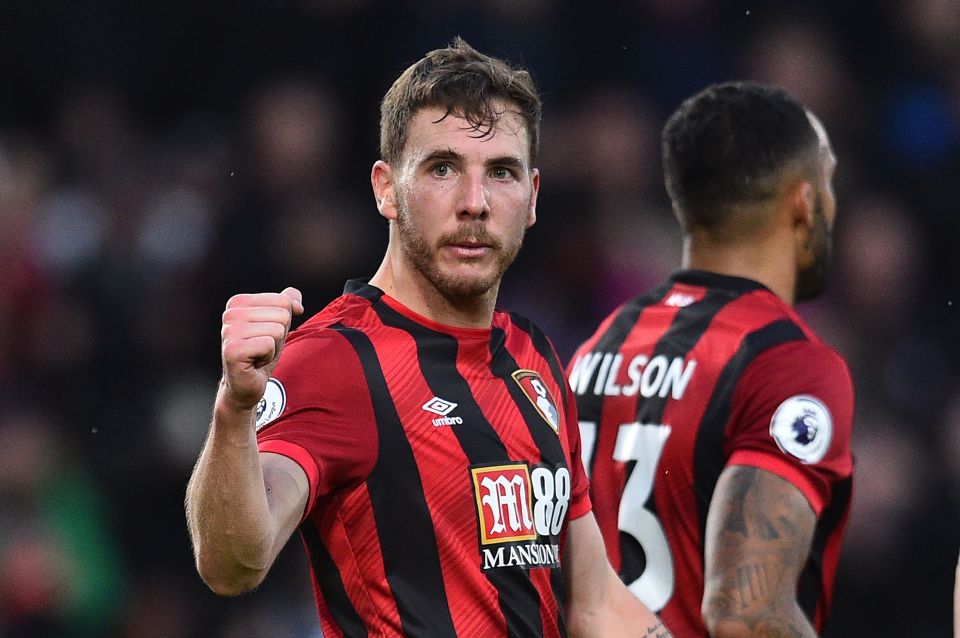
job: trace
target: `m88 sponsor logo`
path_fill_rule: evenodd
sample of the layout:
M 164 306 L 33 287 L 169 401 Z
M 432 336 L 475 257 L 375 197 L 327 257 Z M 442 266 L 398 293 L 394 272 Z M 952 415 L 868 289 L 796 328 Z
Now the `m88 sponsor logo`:
M 571 494 L 571 482 L 569 470 L 564 466 L 552 467 L 541 465 L 531 467 L 522 461 L 501 464 L 470 468 L 476 500 L 482 568 L 486 570 L 503 567 L 559 567 L 559 536 L 566 518 Z

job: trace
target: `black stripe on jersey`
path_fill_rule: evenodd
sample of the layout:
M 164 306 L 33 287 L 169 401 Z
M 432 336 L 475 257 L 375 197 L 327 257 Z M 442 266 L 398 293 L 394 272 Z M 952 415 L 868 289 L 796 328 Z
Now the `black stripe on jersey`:
M 538 353 L 548 364 L 554 377 L 554 380 L 563 393 L 563 397 L 557 397 L 557 401 L 562 401 L 564 405 L 557 408 L 564 411 L 570 386 L 566 381 L 562 366 L 551 343 L 544 333 L 530 320 L 518 314 L 511 312 L 509 316 L 513 324 L 528 335 Z
M 561 464 L 566 465 L 562 445 L 557 434 L 535 408 L 520 386 L 511 376 L 520 366 L 505 347 L 495 348 L 495 343 L 504 341 L 506 335 L 500 328 L 493 328 L 491 335 L 491 352 L 493 356 L 491 366 L 492 373 L 502 380 L 524 419 L 532 438 L 539 449 L 542 461 L 555 467 Z M 558 411 L 563 409 L 561 405 L 557 405 Z
M 457 414 L 463 418 L 464 423 L 452 428 L 471 466 L 510 460 L 503 442 L 483 414 L 473 395 L 469 384 L 456 367 L 458 341 L 450 335 L 431 330 L 405 317 L 384 303 L 378 302 L 372 306 L 384 325 L 407 331 L 416 342 L 420 371 L 434 395 L 457 403 Z M 521 567 L 495 569 L 484 572 L 488 579 L 498 592 L 499 605 L 506 622 L 508 638 L 543 636 L 539 593 L 529 576 Z
M 550 575 L 551 586 L 558 604 L 559 612 L 557 620 L 560 636 L 568 636 L 568 631 L 565 623 L 567 599 L 567 586 L 561 570 L 553 569 Z
M 669 328 L 658 340 L 650 357 L 651 361 L 658 356 L 663 356 L 668 359 L 685 358 L 700 340 L 709 327 L 715 316 L 722 308 L 739 297 L 725 292 L 710 291 L 701 299 L 679 309 L 673 319 Z M 636 422 L 644 424 L 661 424 L 663 415 L 670 393 L 662 398 L 659 394 L 643 398 L 637 403 Z
M 673 282 L 668 282 L 660 287 L 647 293 L 643 294 L 624 304 L 614 319 L 603 334 L 592 347 L 591 352 L 617 353 L 638 321 L 643 309 L 663 299 L 673 286 Z M 577 409 L 580 420 L 600 424 L 602 419 L 604 396 L 590 391 L 576 397 Z M 591 475 L 596 456 L 596 445 L 587 464 L 588 475 Z
M 832 489 L 830 502 L 819 516 L 813 539 L 809 558 L 800 576 L 798 586 L 798 600 L 801 607 L 810 620 L 814 620 L 823 585 L 823 555 L 831 535 L 838 526 L 842 524 L 852 495 L 852 480 L 848 478 L 834 485 Z
M 698 501 L 701 544 L 704 540 L 707 513 L 717 481 L 726 461 L 723 450 L 724 433 L 730 416 L 731 402 L 738 380 L 745 369 L 759 354 L 768 349 L 789 342 L 807 339 L 800 327 L 789 320 L 783 319 L 771 323 L 747 335 L 738 350 L 729 360 L 720 374 L 698 430 L 694 451 L 694 488 Z
M 447 600 L 431 515 L 425 497 L 417 464 L 397 412 L 374 347 L 367 336 L 358 330 L 337 324 L 331 327 L 343 335 L 356 351 L 362 366 L 373 404 L 379 440 L 377 461 L 366 482 L 376 523 L 386 576 L 397 605 L 404 632 L 409 636 L 456 636 Z
M 544 419 L 532 404 L 517 382 L 512 378 L 512 373 L 519 369 L 518 364 L 503 344 L 505 340 L 505 331 L 494 327 L 491 334 L 490 348 L 492 356 L 491 366 L 493 374 L 502 380 L 510 395 L 523 417 L 533 440 L 540 452 L 541 460 L 552 467 L 568 466 L 558 434 Z M 551 587 L 561 613 L 562 619 L 566 588 L 558 569 L 551 569 Z M 566 635 L 565 627 L 561 627 L 561 635 Z M 550 540 L 559 543 L 559 538 L 555 537 Z M 568 421 L 568 427 L 578 427 Z M 562 373 L 558 382 L 564 383 Z M 557 405 L 557 410 L 564 410 L 563 406 Z
M 338 569 L 322 540 L 311 518 L 299 527 L 307 547 L 314 574 L 325 602 L 335 622 L 343 632 L 345 638 L 366 638 L 368 632 L 362 620 L 348 597 Z
M 710 291 L 701 299 L 679 309 L 666 332 L 659 338 L 650 357 L 651 361 L 659 355 L 668 359 L 685 358 L 701 339 L 716 315 L 722 308 L 739 297 L 725 292 Z M 630 533 L 620 532 L 621 564 L 620 573 L 625 582 L 632 582 L 642 576 L 646 566 L 646 557 L 640 544 Z M 661 424 L 669 395 L 662 397 L 658 394 L 638 400 L 635 418 L 636 423 L 656 425 Z M 654 494 L 651 490 L 645 507 L 656 515 L 657 509 Z M 625 476 L 628 481 L 635 468 L 636 461 L 628 461 Z

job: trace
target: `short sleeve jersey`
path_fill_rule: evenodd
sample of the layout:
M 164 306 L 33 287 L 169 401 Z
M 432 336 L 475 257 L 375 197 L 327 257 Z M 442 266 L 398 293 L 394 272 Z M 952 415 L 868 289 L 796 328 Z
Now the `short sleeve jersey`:
M 290 334 L 257 412 L 259 451 L 285 455 L 301 465 L 309 480 L 308 506 L 299 529 L 310 561 L 316 603 L 324 636 L 566 636 L 562 610 L 565 589 L 559 567 L 567 521 L 590 512 L 587 481 L 582 467 L 575 405 L 552 345 L 535 326 L 518 315 L 496 311 L 490 329 L 464 329 L 440 325 L 413 312 L 371 285 L 351 280 L 343 295 Z
M 812 550 L 799 581 L 799 603 L 814 625 L 821 629 L 830 607 L 838 554 L 850 504 L 852 467 L 850 444 L 854 402 L 851 376 L 842 358 L 813 334 L 794 310 L 761 284 L 745 279 L 691 270 L 678 272 L 662 287 L 629 301 L 610 315 L 572 357 L 568 379 L 578 403 L 584 463 L 591 481 L 591 501 L 612 563 L 633 592 L 656 611 L 677 636 L 707 636 L 700 612 L 704 588 L 704 534 L 708 509 L 720 472 L 728 465 L 748 465 L 772 472 L 792 483 L 806 497 L 818 518 Z

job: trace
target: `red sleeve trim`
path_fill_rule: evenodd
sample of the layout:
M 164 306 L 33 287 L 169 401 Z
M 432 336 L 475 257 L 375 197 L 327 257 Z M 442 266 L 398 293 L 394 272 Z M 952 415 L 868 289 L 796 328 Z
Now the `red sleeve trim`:
M 727 464 L 732 465 L 744 465 L 759 468 L 777 475 L 794 485 L 806 497 L 818 518 L 825 506 L 825 500 L 818 491 L 813 481 L 794 465 L 784 459 L 762 452 L 750 450 L 741 450 L 733 453 Z
M 269 439 L 258 443 L 259 452 L 275 453 L 289 458 L 298 464 L 303 470 L 308 478 L 309 490 L 307 504 L 300 523 L 306 520 L 312 509 L 320 480 L 320 471 L 312 456 L 302 447 L 294 443 L 277 439 Z
M 575 520 L 589 513 L 592 509 L 592 503 L 589 497 L 588 493 L 584 493 L 582 497 L 571 502 L 568 516 L 568 520 Z

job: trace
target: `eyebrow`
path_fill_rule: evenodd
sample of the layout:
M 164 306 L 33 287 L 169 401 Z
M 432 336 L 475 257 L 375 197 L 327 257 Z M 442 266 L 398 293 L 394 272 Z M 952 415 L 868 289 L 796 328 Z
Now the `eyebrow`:
M 502 156 L 500 157 L 492 158 L 485 163 L 489 166 L 500 166 L 519 169 L 523 169 L 524 165 L 521 159 L 515 156 Z
M 433 151 L 421 159 L 420 165 L 432 163 L 439 161 L 463 161 L 463 156 L 450 148 L 446 148 Z
M 465 159 L 463 155 L 450 148 L 434 150 L 419 161 L 421 165 L 444 161 L 458 162 L 462 163 Z M 486 160 L 485 165 L 489 167 L 494 166 L 500 166 L 519 169 L 523 169 L 524 164 L 521 158 L 513 155 L 504 155 Z

